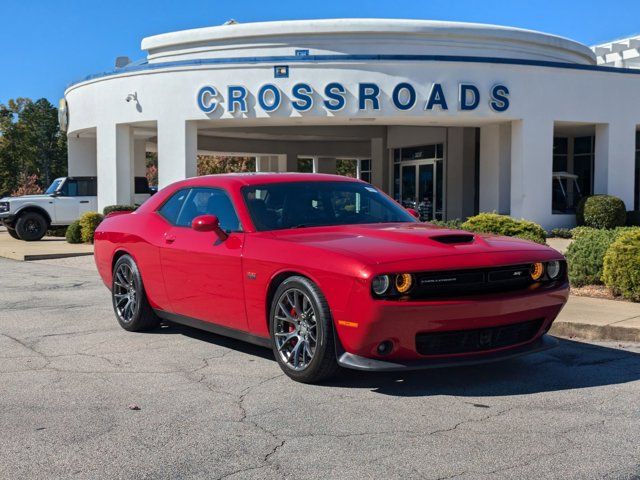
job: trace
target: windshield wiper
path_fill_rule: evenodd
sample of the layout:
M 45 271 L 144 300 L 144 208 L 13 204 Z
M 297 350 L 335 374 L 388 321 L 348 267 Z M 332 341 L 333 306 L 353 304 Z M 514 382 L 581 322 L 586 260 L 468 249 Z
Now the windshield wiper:
M 303 223 L 288 227 L 292 229 L 305 228 L 319 226 L 321 225 L 317 224 L 308 224 Z

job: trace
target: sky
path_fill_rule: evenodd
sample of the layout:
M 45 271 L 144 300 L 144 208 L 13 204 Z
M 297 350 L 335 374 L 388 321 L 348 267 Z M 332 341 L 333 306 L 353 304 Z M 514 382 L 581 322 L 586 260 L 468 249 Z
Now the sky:
M 371 18 L 402 18 L 478 22 L 533 29 L 566 37 L 591 45 L 640 33 L 640 0 L 617 0 L 611 3 L 589 0 L 548 1 L 534 0 L 377 0 L 371 1 L 349 0 L 308 0 L 304 2 L 289 0 L 82 0 L 0 0 L 0 65 L 0 104 L 17 97 L 46 98 L 56 105 L 68 85 L 90 74 L 112 70 L 116 57 L 125 55 L 134 60 L 144 58 L 146 52 L 140 51 L 140 41 L 147 36 L 176 30 L 219 25 L 232 18 L 241 23 L 273 20 L 362 17 Z

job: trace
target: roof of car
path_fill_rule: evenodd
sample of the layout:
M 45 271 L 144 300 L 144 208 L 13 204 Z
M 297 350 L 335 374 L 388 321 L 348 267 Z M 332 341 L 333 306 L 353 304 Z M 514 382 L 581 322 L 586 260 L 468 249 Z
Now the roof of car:
M 227 185 L 244 186 L 259 185 L 275 183 L 312 182 L 327 182 L 331 181 L 348 182 L 359 182 L 359 180 L 352 178 L 339 175 L 311 173 L 299 173 L 293 172 L 279 173 L 254 172 L 250 173 L 237 173 L 219 174 L 194 177 L 176 183 L 186 186 Z

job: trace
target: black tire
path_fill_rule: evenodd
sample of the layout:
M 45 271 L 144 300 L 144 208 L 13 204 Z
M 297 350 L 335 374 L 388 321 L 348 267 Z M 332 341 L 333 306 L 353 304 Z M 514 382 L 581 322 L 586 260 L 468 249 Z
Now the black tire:
M 159 326 L 160 321 L 149 304 L 139 270 L 131 255 L 122 255 L 116 262 L 114 266 L 111 290 L 112 294 L 112 304 L 118 322 L 123 329 L 134 332 L 151 330 Z M 133 301 L 133 306 L 125 308 L 126 301 Z
M 292 276 L 283 281 L 275 292 L 270 309 L 269 324 L 273 352 L 275 357 L 284 373 L 294 380 L 303 383 L 317 383 L 336 375 L 339 370 L 335 354 L 333 321 L 327 301 L 317 285 L 305 277 L 297 276 Z M 277 319 L 276 314 L 280 312 L 278 316 L 282 319 L 282 313 L 278 306 L 279 302 L 292 292 L 300 292 L 306 296 L 313 309 L 316 341 L 313 356 L 303 369 L 295 369 L 293 365 L 283 358 L 286 354 L 279 351 L 276 335 L 276 325 L 283 325 L 282 321 Z
M 45 236 L 48 227 L 48 223 L 44 216 L 36 212 L 26 212 L 21 214 L 17 220 L 15 226 L 16 233 L 21 240 L 28 241 L 37 241 L 41 239 Z
M 6 227 L 7 229 L 7 231 L 12 238 L 20 240 L 22 240 L 15 229 L 10 227 Z

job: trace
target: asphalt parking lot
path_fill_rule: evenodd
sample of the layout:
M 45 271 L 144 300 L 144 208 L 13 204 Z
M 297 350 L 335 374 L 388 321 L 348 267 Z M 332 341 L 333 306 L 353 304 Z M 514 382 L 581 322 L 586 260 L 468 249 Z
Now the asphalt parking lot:
M 268 350 L 186 328 L 168 327 L 147 334 L 130 334 L 119 328 L 112 314 L 108 292 L 93 269 L 91 257 L 68 260 L 24 263 L 0 259 L 0 478 L 135 478 L 269 479 L 274 478 L 492 478 L 640 478 L 640 344 L 589 344 L 564 339 L 556 350 L 500 364 L 398 375 L 345 373 L 331 384 L 318 386 L 296 384 L 283 375 Z

